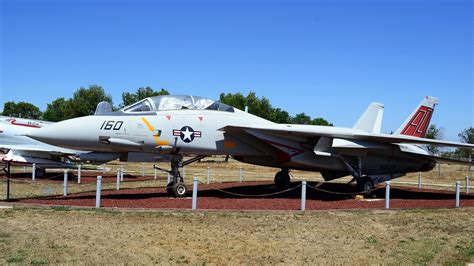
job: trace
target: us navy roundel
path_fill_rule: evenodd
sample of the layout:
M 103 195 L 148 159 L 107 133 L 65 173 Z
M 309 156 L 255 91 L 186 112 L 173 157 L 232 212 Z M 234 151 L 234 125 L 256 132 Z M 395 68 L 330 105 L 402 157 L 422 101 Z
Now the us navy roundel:
M 189 126 L 184 126 L 179 130 L 173 130 L 173 135 L 175 136 L 179 136 L 183 142 L 188 143 L 192 142 L 194 139 L 195 138 L 200 138 L 202 134 L 201 135 L 201 131 L 195 131 Z

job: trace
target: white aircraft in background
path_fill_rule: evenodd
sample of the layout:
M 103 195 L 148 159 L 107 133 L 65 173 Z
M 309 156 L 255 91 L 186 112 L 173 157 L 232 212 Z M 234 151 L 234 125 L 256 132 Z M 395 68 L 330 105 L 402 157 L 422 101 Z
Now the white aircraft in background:
M 369 191 L 378 183 L 405 175 L 411 172 L 428 171 L 434 168 L 437 161 L 455 161 L 435 156 L 414 144 L 426 144 L 473 149 L 474 145 L 424 138 L 438 99 L 431 97 L 426 97 L 394 135 L 380 133 L 384 106 L 378 103 L 372 103 L 352 128 L 285 124 L 277 124 L 213 100 L 192 96 L 176 96 L 168 95 L 147 98 L 115 112 L 111 112 L 111 108 L 101 108 L 107 111 L 99 112 L 94 115 L 66 120 L 29 132 L 28 136 L 46 143 L 72 149 L 90 150 L 100 154 L 120 157 L 133 152 L 145 154 L 162 154 L 171 156 L 171 168 L 168 172 L 173 175 L 173 180 L 168 186 L 168 193 L 177 197 L 185 196 L 187 190 L 178 168 L 210 155 L 233 155 L 235 159 L 243 162 L 282 169 L 275 176 L 275 182 L 278 187 L 287 187 L 290 182 L 289 170 L 294 169 L 320 172 L 325 180 L 331 180 L 350 175 L 354 178 L 362 191 Z M 191 160 L 183 161 L 183 155 L 196 155 Z
M 46 168 L 68 168 L 73 166 L 73 162 L 70 157 L 76 155 L 79 151 L 72 150 L 54 146 L 37 141 L 26 136 L 27 133 L 38 129 L 53 123 L 44 121 L 28 119 L 0 116 L 0 163 L 5 164 L 8 160 L 13 165 L 27 165 L 36 164 L 35 174 L 39 177 L 44 176 Z

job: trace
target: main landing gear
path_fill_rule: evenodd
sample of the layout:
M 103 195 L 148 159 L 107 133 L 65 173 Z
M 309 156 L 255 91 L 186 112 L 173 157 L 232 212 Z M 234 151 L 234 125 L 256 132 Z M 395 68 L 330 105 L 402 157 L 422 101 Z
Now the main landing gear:
M 284 189 L 290 186 L 290 181 L 289 170 L 287 169 L 282 169 L 282 170 L 278 172 L 275 176 L 274 180 L 275 184 L 278 189 Z
M 173 155 L 171 161 L 171 170 L 166 170 L 159 168 L 155 166 L 156 169 L 164 171 L 169 173 L 172 177 L 171 182 L 167 184 L 166 190 L 169 196 L 177 198 L 185 197 L 188 191 L 181 174 L 179 168 L 200 160 L 207 156 L 198 156 L 183 162 L 183 157 L 180 155 Z
M 350 174 L 353 176 L 353 180 L 351 182 L 354 180 L 357 182 L 357 187 L 359 191 L 365 193 L 363 194 L 369 195 L 374 188 L 374 180 L 370 177 L 362 174 L 362 161 L 361 157 L 356 157 L 357 161 L 356 165 L 351 165 L 343 156 L 339 156 L 341 160 Z
M 35 172 L 35 176 L 37 177 L 41 177 L 45 176 L 46 172 L 46 169 L 44 168 L 36 167 Z
M 371 178 L 367 176 L 363 176 L 363 177 L 356 179 L 358 190 L 362 192 L 367 195 L 374 189 L 374 183 L 372 179 Z

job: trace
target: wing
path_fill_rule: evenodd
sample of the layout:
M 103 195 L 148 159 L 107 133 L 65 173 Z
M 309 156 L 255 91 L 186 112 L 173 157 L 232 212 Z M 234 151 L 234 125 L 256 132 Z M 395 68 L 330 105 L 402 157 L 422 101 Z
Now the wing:
M 80 151 L 74 150 L 72 150 L 45 144 L 43 145 L 28 145 L 14 144 L 10 145 L 6 144 L 0 144 L 0 150 L 13 150 L 19 152 L 23 151 L 25 152 L 46 153 L 53 155 L 61 156 L 65 156 L 76 155 L 84 152 Z
M 353 129 L 321 126 L 303 125 L 277 124 L 271 124 L 273 125 L 257 126 L 227 126 L 221 129 L 222 130 L 228 132 L 246 132 L 250 134 L 257 133 L 264 133 L 292 139 L 301 140 L 312 138 L 324 137 L 351 140 L 368 141 L 381 144 L 398 144 L 402 143 L 411 144 L 426 144 L 440 146 L 474 149 L 474 145 L 465 143 L 454 142 L 401 135 L 377 134 L 369 133 L 362 130 Z

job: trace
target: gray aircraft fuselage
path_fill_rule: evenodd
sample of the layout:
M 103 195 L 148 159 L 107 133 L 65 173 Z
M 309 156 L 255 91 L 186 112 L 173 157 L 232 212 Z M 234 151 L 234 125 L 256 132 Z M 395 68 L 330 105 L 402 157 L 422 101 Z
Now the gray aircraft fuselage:
M 51 125 L 35 132 L 33 137 L 50 144 L 72 149 L 95 151 L 99 153 L 110 153 L 125 154 L 129 152 L 140 152 L 162 154 L 173 152 L 191 155 L 231 155 L 240 161 L 264 166 L 321 172 L 327 181 L 351 174 L 338 156 L 320 156 L 315 153 L 314 148 L 321 138 L 310 139 L 291 135 L 292 130 L 300 128 L 312 129 L 335 136 L 348 136 L 360 130 L 348 128 L 302 125 L 286 125 L 289 133 L 287 137 L 254 131 L 248 128 L 246 135 L 233 134 L 222 129 L 229 125 L 239 126 L 260 125 L 273 126 L 275 123 L 236 109 L 232 112 L 209 110 L 182 109 L 184 110 L 165 110 L 152 112 L 132 113 L 118 112 L 72 119 Z M 367 149 L 366 153 L 357 155 L 361 161 L 355 160 L 356 156 L 349 156 L 345 159 L 354 166 L 360 163 L 363 175 L 393 175 L 432 170 L 436 162 L 416 155 L 428 153 L 415 145 L 403 144 L 377 144 L 377 149 Z

